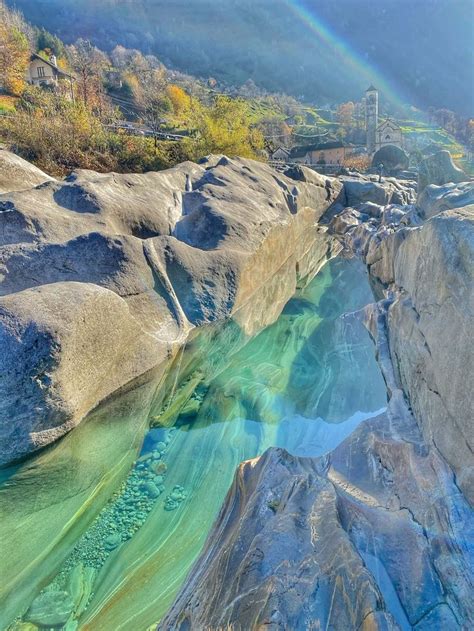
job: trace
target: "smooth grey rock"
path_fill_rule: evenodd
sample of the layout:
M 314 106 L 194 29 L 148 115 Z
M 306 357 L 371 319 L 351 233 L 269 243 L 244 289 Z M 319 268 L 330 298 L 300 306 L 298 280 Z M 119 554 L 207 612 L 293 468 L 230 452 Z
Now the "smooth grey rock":
M 372 161 L 372 167 L 378 168 L 380 164 L 383 164 L 385 173 L 402 171 L 407 169 L 409 165 L 409 155 L 402 149 L 395 145 L 387 145 L 380 148 L 374 155 Z
M 436 620 L 454 622 L 453 630 L 464 628 L 474 611 L 472 592 L 472 553 L 469 549 L 469 508 L 456 487 L 449 469 L 435 451 L 429 451 L 417 432 L 415 421 L 393 415 L 364 423 L 326 459 L 295 458 L 282 449 L 271 449 L 260 458 L 241 465 L 203 551 L 168 613 L 157 627 L 159 631 L 195 628 L 231 628 L 252 630 L 278 622 L 278 628 L 301 629 L 322 627 L 343 631 L 349 628 L 396 629 Z M 370 615 L 376 618 L 370 623 L 363 623 Z M 452 530 L 446 529 L 451 519 L 455 525 Z
M 0 207 L 7 205 L 10 213 L 4 216 L 0 213 L 0 244 L 39 241 L 59 243 L 96 231 L 114 235 L 130 235 L 142 239 L 163 234 L 170 234 L 177 219 L 181 217 L 186 174 L 199 179 L 204 169 L 193 163 L 185 162 L 165 172 L 138 174 L 101 174 L 81 169 L 60 182 L 50 180 L 38 188 L 0 195 Z
M 425 158 L 418 166 L 418 194 L 421 194 L 426 187 L 431 184 L 439 185 L 443 185 L 447 183 L 456 183 L 465 181 L 468 179 L 465 173 L 454 164 L 450 152 L 446 150 L 442 150 Z
M 358 628 L 370 613 L 381 612 L 384 624 L 374 629 L 397 629 L 390 615 L 384 612 L 381 595 L 373 579 L 340 523 L 335 488 L 321 473 L 325 463 L 291 456 L 282 449 L 272 449 L 259 459 L 243 463 L 239 468 L 224 505 L 203 551 L 171 609 L 158 626 L 159 630 L 179 629 L 230 628 L 249 631 L 263 627 L 291 629 L 324 628 L 332 621 L 331 627 L 337 629 Z
M 401 204 L 408 204 L 413 202 L 415 197 L 414 191 L 411 185 L 403 184 L 392 178 L 383 178 L 383 182 L 363 180 L 356 180 L 343 178 L 347 204 L 348 206 L 355 207 L 368 202 L 382 206 L 392 203 Z
M 428 219 L 443 211 L 470 205 L 474 205 L 474 182 L 463 182 L 458 184 L 448 184 L 440 186 L 432 185 L 427 186 L 418 197 L 416 206 L 422 219 Z
M 100 400 L 157 364 L 158 359 L 165 357 L 166 347 L 142 329 L 139 322 L 132 316 L 126 302 L 114 292 L 90 283 L 61 282 L 28 289 L 0 298 L 0 412 L 1 464 L 15 460 L 55 440 L 74 427 Z
M 16 155 L 4 149 L 0 149 L 0 194 L 29 189 L 44 183 L 54 181 L 51 177 L 30 163 Z M 0 204 L 0 213 L 3 211 Z
M 399 293 L 389 312 L 391 351 L 403 386 L 427 439 L 433 441 L 456 473 L 458 483 L 474 505 L 474 411 L 472 393 L 474 389 L 474 375 L 472 368 L 474 361 L 474 219 L 474 205 L 465 208 L 446 211 L 432 218 L 421 227 L 408 230 L 394 257 L 394 281 Z
M 5 439 L 0 461 L 7 462 L 58 438 L 78 423 L 95 405 L 131 380 L 172 357 L 193 327 L 232 317 L 249 336 L 275 320 L 299 283 L 312 276 L 341 247 L 315 224 L 341 193 L 343 184 L 333 179 L 329 199 L 324 177 L 310 171 L 304 182 L 295 182 L 265 164 L 249 160 L 230 160 L 224 156 L 211 156 L 201 165 L 185 163 L 163 172 L 138 175 L 99 174 L 88 171 L 77 172 L 62 182 L 50 181 L 29 190 L 0 195 L 0 287 L 2 314 L 0 321 L 0 351 L 5 358 L 0 368 L 0 388 L 4 398 L 0 407 L 0 431 Z M 102 313 L 93 314 L 94 299 Z M 100 327 L 104 327 L 103 344 L 99 341 Z M 87 364 L 94 367 L 86 374 Z

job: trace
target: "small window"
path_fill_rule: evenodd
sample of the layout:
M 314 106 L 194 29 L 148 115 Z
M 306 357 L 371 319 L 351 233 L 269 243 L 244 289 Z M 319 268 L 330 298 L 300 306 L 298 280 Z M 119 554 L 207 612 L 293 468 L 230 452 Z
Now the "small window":
M 37 76 L 40 77 L 45 77 L 45 68 L 43 67 L 38 67 L 37 70 Z

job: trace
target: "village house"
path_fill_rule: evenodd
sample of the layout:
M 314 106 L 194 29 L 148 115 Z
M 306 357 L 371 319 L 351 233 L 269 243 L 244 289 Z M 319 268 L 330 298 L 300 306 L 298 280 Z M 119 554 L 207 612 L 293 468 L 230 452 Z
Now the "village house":
M 279 146 L 278 148 L 271 153 L 271 160 L 275 161 L 288 162 L 291 150 L 285 147 Z
M 31 55 L 27 78 L 28 82 L 36 86 L 44 86 L 59 87 L 63 81 L 71 96 L 73 95 L 73 83 L 75 79 L 72 75 L 66 72 L 57 66 L 56 56 L 52 55 L 47 59 L 35 53 Z
M 352 154 L 353 150 L 352 146 L 339 141 L 303 146 L 297 146 L 292 149 L 288 161 L 293 162 L 310 165 L 342 165 L 346 157 Z

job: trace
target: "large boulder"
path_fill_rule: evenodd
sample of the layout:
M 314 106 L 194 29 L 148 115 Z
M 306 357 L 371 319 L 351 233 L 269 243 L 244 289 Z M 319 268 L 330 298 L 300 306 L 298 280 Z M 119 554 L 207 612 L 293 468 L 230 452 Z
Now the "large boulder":
M 23 290 L 0 298 L 0 355 L 2 359 L 0 374 L 0 406 L 1 464 L 20 458 L 58 438 L 77 424 L 97 403 L 113 391 L 154 366 L 165 357 L 166 347 L 154 337 L 143 331 L 139 323 L 131 314 L 127 303 L 113 291 L 88 283 L 60 282 Z
M 465 181 L 468 179 L 465 173 L 454 164 L 450 152 L 445 149 L 425 158 L 418 166 L 418 194 L 421 194 L 427 185 L 434 184 L 439 186 L 449 183 L 456 183 Z
M 142 240 L 128 236 L 111 236 L 96 232 L 92 232 L 62 243 L 31 243 L 8 245 L 0 249 L 0 272 L 2 281 L 0 285 L 0 295 L 11 294 L 29 288 L 54 283 L 73 281 L 83 283 L 92 283 L 109 289 L 125 300 L 133 316 L 138 318 L 146 329 L 154 333 L 161 328 L 168 328 L 168 333 L 172 332 L 171 327 L 176 317 L 164 288 L 150 258 L 146 254 Z
M 386 611 L 376 584 L 340 522 L 337 493 L 330 481 L 321 474 L 324 462 L 292 457 L 282 449 L 272 449 L 261 458 L 243 463 L 238 469 L 232 486 L 203 553 L 188 577 L 185 585 L 168 614 L 158 626 L 158 630 L 211 629 L 230 628 L 252 630 L 263 628 L 288 629 L 327 628 L 332 620 L 337 621 L 337 629 L 362 628 L 365 622 L 368 628 L 386 631 L 397 628 L 391 616 Z
M 422 219 L 428 219 L 443 211 L 467 206 L 474 205 L 474 182 L 464 182 L 457 184 L 447 184 L 440 186 L 433 184 L 428 186 L 422 191 L 418 197 L 416 206 Z
M 343 178 L 347 206 L 356 207 L 362 204 L 369 203 L 373 203 L 382 206 L 392 203 L 399 204 L 410 204 L 414 199 L 414 193 L 411 182 L 402 183 L 393 178 L 383 178 L 382 182 L 375 181 L 364 179 L 355 179 Z
M 381 163 L 384 167 L 385 173 L 402 171 L 408 169 L 409 163 L 409 155 L 399 147 L 395 145 L 387 145 L 380 148 L 374 155 L 372 161 L 372 167 L 378 168 Z
M 435 628 L 462 629 L 474 613 L 474 602 L 470 591 L 472 554 L 465 542 L 470 510 L 455 484 L 449 469 L 434 449 L 430 452 L 417 435 L 414 420 L 407 417 L 383 416 L 363 424 L 326 459 L 295 458 L 282 449 L 271 449 L 261 457 L 241 465 L 203 550 L 169 611 L 157 627 L 158 631 L 232 628 L 252 631 L 264 628 L 277 629 L 392 630 L 412 627 L 422 631 Z M 452 529 L 446 530 L 446 519 L 453 519 Z

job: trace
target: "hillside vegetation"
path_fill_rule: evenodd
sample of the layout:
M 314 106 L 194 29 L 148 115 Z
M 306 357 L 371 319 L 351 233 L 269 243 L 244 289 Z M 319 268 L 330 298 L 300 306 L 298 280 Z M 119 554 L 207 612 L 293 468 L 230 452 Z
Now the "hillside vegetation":
M 184 160 L 198 160 L 211 152 L 263 159 L 279 146 L 311 145 L 337 140 L 360 146 L 365 144 L 365 115 L 361 102 L 345 102 L 336 107 L 316 107 L 284 94 L 269 94 L 250 79 L 238 87 L 231 87 L 210 77 L 204 80 L 166 67 L 157 57 L 117 44 L 108 54 L 84 38 L 69 45 L 43 28 L 31 26 L 19 12 L 10 9 L 0 0 L 0 141 L 41 168 L 55 175 L 62 175 L 76 168 L 86 168 L 100 171 L 139 172 L 166 168 Z M 474 122 L 448 110 L 431 108 L 429 125 L 420 118 L 420 111 L 408 106 L 399 110 L 400 123 L 411 152 L 421 157 L 420 149 L 430 145 L 439 149 L 449 149 L 456 159 L 464 159 L 464 146 L 473 146 Z M 69 81 L 59 81 L 57 86 L 34 87 L 26 82 L 26 75 L 32 52 L 48 59 L 54 54 L 59 68 L 74 76 L 73 91 Z M 382 105 L 382 116 L 391 111 Z M 416 112 L 417 121 L 408 117 Z M 361 168 L 360 163 L 346 165 Z
M 465 16 L 472 16 L 472 0 L 417 0 L 413 2 L 398 0 L 338 0 L 173 0 L 7 0 L 24 11 L 30 20 L 55 32 L 70 44 L 80 37 L 91 39 L 96 45 L 109 52 L 119 44 L 158 56 L 167 66 L 207 78 L 211 76 L 230 85 L 240 86 L 250 78 L 258 85 L 271 92 L 287 93 L 305 101 L 330 104 L 357 99 L 372 81 L 377 86 L 381 76 L 388 78 L 398 96 L 424 110 L 429 106 L 449 108 L 466 116 L 474 114 L 474 94 L 472 90 L 473 54 L 471 24 Z
M 263 155 L 265 129 L 270 128 L 289 133 L 289 129 L 284 126 L 285 110 L 290 111 L 296 102 L 283 96 L 270 96 L 259 93 L 251 83 L 242 87 L 242 94 L 224 94 L 215 89 L 212 82 L 204 83 L 190 76 L 170 71 L 154 57 L 118 46 L 108 55 L 82 38 L 69 46 L 43 29 L 34 29 L 19 14 L 0 3 L 1 18 L 0 43 L 1 56 L 0 138 L 19 154 L 51 173 L 60 175 L 78 167 L 107 171 L 141 171 L 162 169 L 187 159 L 196 160 L 210 153 L 222 153 L 257 158 Z M 60 82 L 54 90 L 48 86 L 36 87 L 26 83 L 26 74 L 32 51 L 47 59 L 54 53 L 59 67 L 75 76 L 73 100 L 69 81 Z M 171 130 L 183 130 L 181 142 L 159 138 Z M 123 126 L 123 119 L 133 120 L 133 125 Z

